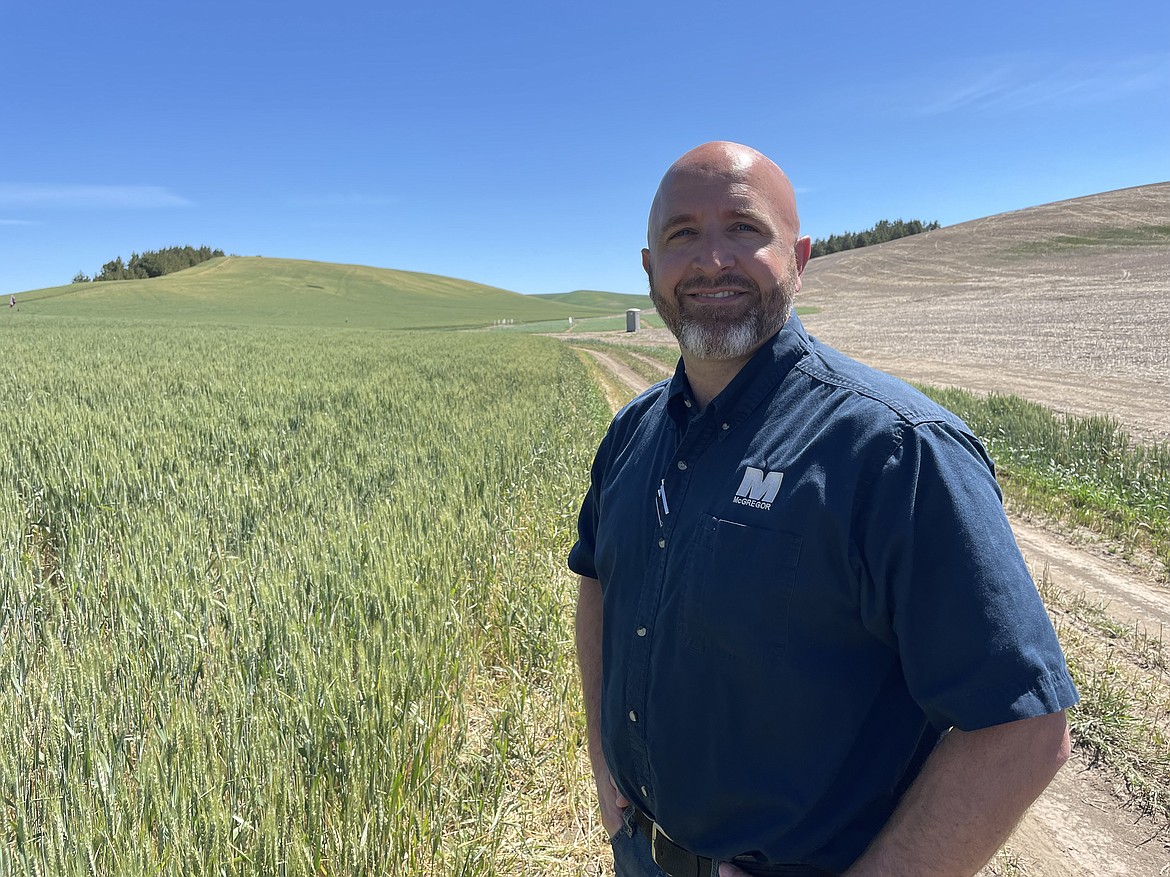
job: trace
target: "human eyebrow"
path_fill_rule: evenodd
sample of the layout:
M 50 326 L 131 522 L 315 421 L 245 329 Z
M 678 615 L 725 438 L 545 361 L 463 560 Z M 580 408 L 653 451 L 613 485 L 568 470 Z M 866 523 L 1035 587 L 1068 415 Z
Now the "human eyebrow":
M 660 226 L 660 235 L 665 236 L 668 232 L 677 227 L 693 223 L 694 221 L 694 214 L 686 213 L 680 213 L 671 217 Z
M 769 225 L 767 218 L 764 214 L 756 210 L 743 208 L 730 211 L 730 219 L 738 221 L 747 221 L 753 224 L 768 227 Z

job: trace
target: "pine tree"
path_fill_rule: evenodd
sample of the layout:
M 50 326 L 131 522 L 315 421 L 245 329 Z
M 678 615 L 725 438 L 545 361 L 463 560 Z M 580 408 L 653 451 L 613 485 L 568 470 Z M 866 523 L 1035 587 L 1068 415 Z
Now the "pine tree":
M 870 228 L 860 232 L 848 232 L 830 235 L 827 239 L 816 239 L 812 245 L 811 257 L 813 258 L 837 252 L 883 243 L 903 237 L 940 228 L 940 222 L 934 221 L 925 225 L 920 220 L 912 220 L 908 222 L 898 219 L 892 222 L 883 219 Z

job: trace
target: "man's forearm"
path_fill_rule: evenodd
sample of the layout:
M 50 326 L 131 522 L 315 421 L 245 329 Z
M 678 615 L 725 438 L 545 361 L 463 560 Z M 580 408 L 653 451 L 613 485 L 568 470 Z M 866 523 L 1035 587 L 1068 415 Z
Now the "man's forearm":
M 601 762 L 600 725 L 602 674 L 602 635 L 603 623 L 601 586 L 597 580 L 581 576 L 577 607 L 575 633 L 578 663 L 581 675 L 588 736 L 589 755 L 595 774 Z
M 576 641 L 578 660 L 581 674 L 588 736 L 588 752 L 597 789 L 602 822 L 611 838 L 621 826 L 622 810 L 628 802 L 620 793 L 614 784 L 602 750 L 601 739 L 602 665 L 602 636 L 603 626 L 602 591 L 599 581 L 581 576 L 576 618 Z
M 973 732 L 950 731 L 929 759 L 884 828 L 860 859 L 846 872 L 846 877 L 973 877 L 1008 838 L 1016 823 L 1068 758 L 1069 744 L 1064 712 L 1012 722 Z

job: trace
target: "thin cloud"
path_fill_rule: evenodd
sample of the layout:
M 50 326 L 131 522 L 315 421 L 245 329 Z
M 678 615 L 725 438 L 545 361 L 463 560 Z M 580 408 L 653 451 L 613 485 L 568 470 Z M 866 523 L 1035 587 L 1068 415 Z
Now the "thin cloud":
M 952 81 L 929 96 L 915 108 L 915 115 L 932 116 L 962 111 L 1013 112 L 1047 106 L 1082 106 L 1113 101 L 1121 97 L 1170 88 L 1170 56 L 1148 56 L 1114 63 L 1078 64 L 1067 62 L 1056 64 L 1040 59 L 1024 62 L 1004 62 L 963 81 Z
M 30 226 L 43 224 L 37 221 L 29 220 L 4 219 L 0 219 L 0 226 Z
M 6 183 L 0 182 L 0 207 L 46 209 L 151 209 L 189 206 L 191 202 L 163 187 L 132 185 L 85 185 Z

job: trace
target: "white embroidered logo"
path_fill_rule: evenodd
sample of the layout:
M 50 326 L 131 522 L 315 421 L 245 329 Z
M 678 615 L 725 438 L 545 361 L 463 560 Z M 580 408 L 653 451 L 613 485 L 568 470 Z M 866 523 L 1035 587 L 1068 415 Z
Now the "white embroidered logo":
M 779 491 L 783 478 L 784 472 L 769 472 L 765 475 L 764 471 L 750 466 L 745 468 L 744 476 L 733 500 L 734 503 L 765 510 L 769 510 Z

